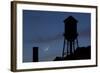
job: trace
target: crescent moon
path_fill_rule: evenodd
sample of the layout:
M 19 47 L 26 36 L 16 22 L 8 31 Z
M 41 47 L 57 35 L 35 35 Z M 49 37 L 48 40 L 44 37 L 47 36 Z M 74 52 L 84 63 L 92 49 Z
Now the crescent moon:
M 48 51 L 49 50 L 48 47 L 44 49 L 44 51 Z

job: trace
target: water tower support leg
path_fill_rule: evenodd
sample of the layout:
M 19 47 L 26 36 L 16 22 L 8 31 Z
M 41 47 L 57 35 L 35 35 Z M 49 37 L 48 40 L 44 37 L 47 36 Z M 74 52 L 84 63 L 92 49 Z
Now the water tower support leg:
M 77 45 L 77 49 L 79 47 L 78 40 L 79 39 L 76 39 Z
M 69 53 L 69 42 L 67 40 L 67 56 Z
M 63 48 L 62 57 L 64 57 L 64 53 L 65 47 L 65 37 L 64 39 Z
M 72 52 L 72 41 L 70 41 L 70 55 Z

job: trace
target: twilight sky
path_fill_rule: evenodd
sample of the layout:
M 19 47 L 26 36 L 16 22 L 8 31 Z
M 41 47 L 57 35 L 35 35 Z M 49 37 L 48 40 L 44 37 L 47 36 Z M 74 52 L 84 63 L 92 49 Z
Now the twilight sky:
M 82 46 L 85 47 L 91 44 L 91 33 L 90 35 L 91 31 L 91 14 L 89 13 L 84 13 L 68 12 L 62 12 L 46 11 L 41 11 L 27 10 L 23 10 L 23 62 L 32 62 L 32 47 L 39 47 L 39 61 L 51 61 L 57 56 L 61 56 L 62 54 L 63 44 L 64 36 L 63 38 L 64 28 L 64 22 L 63 22 L 68 16 L 72 16 L 78 21 L 77 25 L 78 29 L 78 34 L 79 34 L 78 38 L 79 42 L 79 46 L 82 47 Z

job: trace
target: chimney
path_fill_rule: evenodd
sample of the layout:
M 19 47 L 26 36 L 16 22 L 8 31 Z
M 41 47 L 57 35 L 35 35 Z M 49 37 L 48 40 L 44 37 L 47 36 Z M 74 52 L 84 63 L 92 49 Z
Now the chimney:
M 33 62 L 38 62 L 38 54 L 39 56 L 38 51 L 38 47 L 33 47 Z

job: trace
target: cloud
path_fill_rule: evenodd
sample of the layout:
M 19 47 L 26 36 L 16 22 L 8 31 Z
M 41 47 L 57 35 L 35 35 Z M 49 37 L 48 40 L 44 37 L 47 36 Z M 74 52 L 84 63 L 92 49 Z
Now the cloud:
M 43 37 L 39 36 L 25 40 L 23 41 L 26 43 L 46 43 L 51 42 L 56 40 L 63 39 L 63 34 L 61 33 L 58 34 L 53 36 Z

